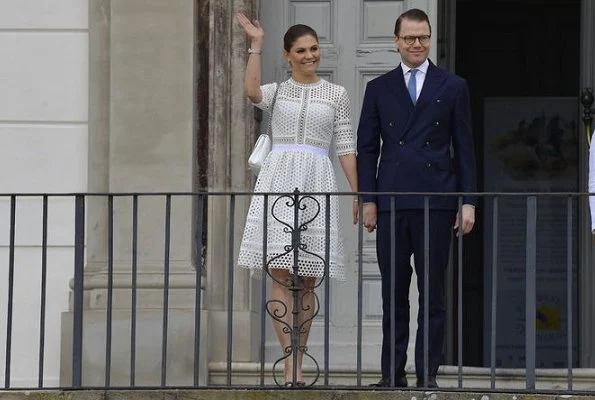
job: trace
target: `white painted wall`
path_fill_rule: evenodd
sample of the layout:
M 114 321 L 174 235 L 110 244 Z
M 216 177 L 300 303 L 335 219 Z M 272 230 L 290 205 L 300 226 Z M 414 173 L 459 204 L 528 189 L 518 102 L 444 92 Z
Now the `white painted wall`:
M 10 197 L 2 195 L 8 193 L 38 193 L 85 192 L 87 187 L 88 59 L 88 0 L 0 0 L 0 386 L 5 387 L 10 230 Z M 17 197 L 11 362 L 10 367 L 10 387 L 36 386 L 38 378 L 40 322 L 41 262 L 41 201 L 39 197 Z M 58 386 L 60 350 L 60 314 L 68 308 L 68 281 L 73 276 L 74 202 L 71 198 L 52 197 L 49 204 L 46 325 L 45 330 L 44 386 Z

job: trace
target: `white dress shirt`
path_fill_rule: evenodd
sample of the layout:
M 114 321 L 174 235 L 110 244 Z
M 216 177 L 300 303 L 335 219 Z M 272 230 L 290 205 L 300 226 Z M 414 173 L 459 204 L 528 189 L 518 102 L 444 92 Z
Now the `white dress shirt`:
M 428 59 L 426 59 L 419 67 L 415 68 L 418 71 L 415 76 L 416 82 L 416 99 L 418 99 L 423 86 L 429 65 Z M 405 85 L 407 88 L 411 75 L 410 71 L 413 68 L 411 68 L 402 63 L 401 62 L 401 66 L 403 71 L 405 81 Z
M 588 184 L 588 189 L 589 193 L 595 193 L 595 143 L 591 142 L 589 154 L 589 161 Z M 592 231 L 595 234 L 595 196 L 591 196 L 589 198 L 591 215 Z M 595 129 L 593 134 L 595 137 Z

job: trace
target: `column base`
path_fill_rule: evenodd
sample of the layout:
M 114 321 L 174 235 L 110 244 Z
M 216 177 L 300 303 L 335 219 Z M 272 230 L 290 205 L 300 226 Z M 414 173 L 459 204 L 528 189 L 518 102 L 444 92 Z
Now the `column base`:
M 232 358 L 233 362 L 254 362 L 260 359 L 261 328 L 260 327 L 260 314 L 250 311 L 243 311 L 233 310 L 232 333 Z M 228 312 L 209 310 L 209 347 L 210 349 L 209 360 L 219 362 L 227 362 L 227 352 Z
M 170 309 L 168 314 L 167 353 L 165 368 L 165 386 L 194 386 L 194 369 L 195 317 L 193 309 Z M 135 365 L 134 386 L 156 387 L 161 386 L 162 374 L 163 312 L 159 309 L 143 309 L 136 312 Z M 82 387 L 104 387 L 106 383 L 106 310 L 85 310 L 83 318 Z M 109 386 L 131 386 L 131 310 L 114 309 L 112 317 L 110 379 Z M 60 387 L 68 387 L 72 386 L 72 370 L 73 360 L 72 353 L 73 339 L 72 330 L 73 312 L 62 313 Z M 208 377 L 207 364 L 207 313 L 203 310 L 201 314 L 200 353 L 198 376 L 200 385 L 205 385 Z

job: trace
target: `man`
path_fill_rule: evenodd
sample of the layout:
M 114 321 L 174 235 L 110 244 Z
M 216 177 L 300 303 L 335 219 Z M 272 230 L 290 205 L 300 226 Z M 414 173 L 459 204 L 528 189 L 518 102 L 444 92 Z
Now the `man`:
M 412 271 L 410 259 L 414 255 L 419 294 L 419 308 L 415 350 L 415 362 L 418 387 L 437 387 L 436 377 L 443 346 L 445 320 L 444 297 L 444 283 L 453 227 L 457 235 L 470 232 L 475 220 L 474 197 L 463 196 L 462 216 L 458 216 L 458 196 L 429 196 L 429 317 L 428 380 L 424 383 L 424 278 L 424 196 L 416 195 L 387 196 L 381 192 L 476 192 L 476 168 L 472 136 L 468 87 L 463 79 L 437 67 L 429 59 L 431 29 L 428 17 L 421 9 L 411 9 L 400 15 L 395 24 L 395 43 L 401 58 L 401 64 L 395 69 L 369 82 L 364 97 L 358 131 L 358 172 L 361 192 L 378 193 L 363 196 L 363 224 L 370 233 L 377 227 L 377 255 L 382 281 L 383 319 L 383 336 L 381 361 L 382 379 L 375 386 L 391 386 L 406 387 L 405 367 L 409 332 L 409 306 L 408 295 Z M 394 320 L 394 342 L 391 344 L 391 320 Z M 391 312 L 391 296 L 394 296 L 394 307 Z M 391 348 L 395 350 L 391 361 Z M 454 156 L 451 161 L 451 144 Z

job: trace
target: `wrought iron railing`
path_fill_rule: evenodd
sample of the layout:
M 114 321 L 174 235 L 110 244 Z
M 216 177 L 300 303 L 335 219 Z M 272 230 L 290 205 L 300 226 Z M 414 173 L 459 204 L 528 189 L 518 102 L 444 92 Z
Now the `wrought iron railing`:
M 226 386 L 284 386 L 277 367 L 290 356 L 293 363 L 293 387 L 297 387 L 296 356 L 300 352 L 313 363 L 307 386 L 330 387 L 330 308 L 331 288 L 329 277 L 330 203 L 332 196 L 352 198 L 353 193 L 302 193 L 296 190 L 292 193 L 184 193 L 12 194 L 0 195 L 0 221 L 6 222 L 0 245 L 5 252 L 5 260 L 0 260 L 5 306 L 1 312 L 5 326 L 4 377 L 4 389 L 45 389 L 55 387 L 99 387 L 103 388 L 142 387 L 214 387 L 200 361 L 210 356 L 202 351 L 201 332 L 206 324 L 200 311 L 206 309 L 201 288 L 205 287 L 205 271 L 202 248 L 211 244 L 204 242 L 207 219 L 205 203 L 226 200 L 228 207 L 228 237 L 223 239 L 228 245 L 226 295 L 227 308 L 226 356 Z M 502 264 L 499 243 L 501 237 L 500 216 L 507 204 L 502 199 L 524 200 L 525 231 L 523 247 L 526 253 L 524 264 L 525 295 L 524 299 L 525 331 L 524 355 L 525 391 L 536 391 L 537 325 L 539 320 L 537 298 L 538 285 L 537 276 L 539 201 L 552 198 L 563 207 L 557 223 L 564 226 L 565 245 L 557 250 L 565 252 L 565 282 L 559 283 L 559 290 L 566 292 L 565 309 L 557 309 L 567 317 L 559 322 L 558 329 L 566 339 L 566 358 L 563 369 L 567 371 L 565 392 L 573 391 L 573 371 L 578 363 L 576 352 L 576 289 L 577 240 L 580 236 L 577 207 L 586 207 L 589 193 L 476 193 L 482 208 L 490 211 L 492 224 L 484 233 L 492 237 L 485 263 L 491 265 L 491 285 L 487 292 L 490 324 L 484 347 L 489 349 L 489 362 L 484 363 L 490 390 L 497 391 L 497 356 L 498 275 Z M 275 280 L 268 269 L 275 258 L 267 257 L 267 239 L 263 235 L 263 278 L 254 289 L 260 292 L 260 327 L 259 360 L 253 360 L 258 376 L 258 384 L 234 383 L 234 281 L 238 272 L 235 256 L 237 223 L 244 218 L 236 212 L 238 199 L 246 202 L 249 196 L 263 196 L 265 210 L 271 204 L 292 208 L 295 217 L 293 223 L 284 222 L 289 239 L 283 254 L 293 254 L 292 278 L 290 282 L 276 282 L 286 285 L 293 295 L 292 307 L 267 298 L 267 285 Z M 147 197 L 163 199 L 163 229 L 161 354 L 159 379 L 149 383 L 137 381 L 137 342 L 142 332 L 139 327 L 137 288 L 140 225 L 139 199 Z M 191 217 L 195 226 L 194 289 L 192 366 L 191 381 L 171 384 L 168 378 L 168 367 L 173 363 L 167 348 L 177 338 L 170 335 L 170 288 L 173 198 L 192 198 Z M 52 361 L 54 376 L 56 360 L 48 360 L 47 348 L 58 343 L 47 343 L 48 329 L 66 329 L 55 320 L 60 313 L 48 314 L 48 304 L 53 298 L 48 291 L 48 249 L 51 245 L 50 203 L 57 198 L 73 200 L 73 211 L 52 219 L 56 225 L 65 226 L 73 221 L 72 242 L 68 247 L 74 263 L 61 267 L 72 270 L 70 311 L 72 315 L 72 349 L 60 349 L 62 357 L 70 358 L 70 371 L 61 373 L 61 382 L 47 383 L 48 361 Z M 84 321 L 88 300 L 85 296 L 86 246 L 95 239 L 87 220 L 91 207 L 99 207 L 106 212 L 107 253 L 105 322 L 104 375 L 103 385 L 85 383 L 85 349 L 95 344 L 85 342 Z M 130 341 L 128 383 L 113 383 L 114 371 L 113 358 L 114 302 L 114 253 L 115 219 L 124 216 L 130 220 L 130 303 L 124 307 L 129 313 Z M 360 217 L 357 227 L 356 296 L 357 319 L 354 363 L 346 368 L 352 370 L 350 387 L 364 387 L 362 360 L 364 300 L 362 253 L 365 233 Z M 465 345 L 463 321 L 463 235 L 458 235 L 452 240 L 458 256 L 452 267 L 457 281 L 456 328 L 456 381 L 449 388 L 465 389 L 463 355 Z M 14 384 L 14 369 L 23 353 L 12 340 L 22 332 L 14 330 L 15 319 L 34 318 L 39 320 L 35 346 L 28 346 L 30 356 L 32 347 L 37 347 L 36 368 L 25 371 L 20 366 L 17 373 L 36 378 L 36 383 Z M 15 273 L 25 267 L 16 255 L 19 248 L 18 237 L 20 231 L 40 236 L 40 241 L 32 247 L 39 250 L 39 291 L 15 282 Z M 291 345 L 285 347 L 278 358 L 269 363 L 265 354 L 267 315 L 284 323 L 283 332 L 291 337 Z M 456 196 L 461 211 L 463 194 L 407 193 L 381 194 L 391 197 L 391 213 L 397 213 L 395 199 L 399 196 L 419 196 L 424 198 L 425 239 L 424 287 L 429 287 L 429 235 L 428 228 L 430 198 L 438 196 Z M 299 252 L 307 252 L 325 264 L 325 273 L 312 289 L 304 287 L 298 276 L 298 257 Z M 305 327 L 318 315 L 323 306 L 323 352 L 321 360 L 299 341 Z M 299 237 L 320 214 L 325 216 L 325 254 L 313 253 Z M 24 198 L 39 201 L 40 219 L 34 226 L 21 224 L 17 209 Z M 15 295 L 27 290 L 39 294 L 39 309 L 16 314 Z M 313 295 L 311 316 L 304 320 L 298 319 L 300 299 L 307 292 Z M 127 199 L 129 208 L 115 210 L 115 199 Z M 426 349 L 429 318 L 427 311 L 423 319 Z M 299 216 L 308 206 L 310 217 L 303 221 Z M 423 297 L 424 310 L 428 310 L 429 298 L 426 290 Z M 266 230 L 268 213 L 264 213 L 262 223 Z M 428 372 L 428 354 L 424 358 L 424 370 Z M 105 200 L 91 204 L 90 199 Z

